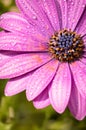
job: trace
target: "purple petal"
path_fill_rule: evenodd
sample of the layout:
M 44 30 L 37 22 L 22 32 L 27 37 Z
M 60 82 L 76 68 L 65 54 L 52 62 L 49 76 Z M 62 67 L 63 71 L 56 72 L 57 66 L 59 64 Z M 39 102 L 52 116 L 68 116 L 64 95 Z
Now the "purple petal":
M 26 20 L 22 15 L 18 13 L 8 12 L 9 13 L 2 14 L 0 18 L 0 27 L 5 29 L 6 30 L 13 32 L 17 32 L 18 34 L 18 32 L 22 34 L 25 34 L 25 37 L 27 34 L 28 38 L 31 37 L 37 39 L 42 39 L 40 40 L 45 39 L 45 40 L 49 38 L 48 37 L 46 33 L 43 33 L 43 31 L 41 31 L 39 27 L 35 25 L 33 25 Z
M 16 3 L 21 12 L 22 12 L 28 21 L 32 23 L 38 25 L 36 26 L 40 27 L 41 30 L 45 33 L 49 35 L 51 35 L 53 31 L 53 29 L 50 24 L 48 19 L 47 18 L 46 14 L 45 13 L 41 7 L 41 1 L 33 0 L 34 1 L 26 0 L 16 0 Z
M 23 54 L 15 56 L 11 58 L 8 58 L 8 60 L 6 59 L 5 61 L 1 59 L 2 61 L 2 64 L 0 66 L 0 78 L 12 78 L 18 76 L 19 76 L 33 70 L 49 61 L 51 59 L 50 55 L 46 54 L 48 53 L 44 53 L 36 54 L 38 53 L 34 54 L 35 53 L 31 54 Z M 4 61 L 5 63 L 4 65 L 3 63 Z
M 71 112 L 77 120 L 81 120 L 85 117 L 86 111 L 86 99 L 82 97 L 77 88 L 76 89 L 76 85 L 73 83 L 71 94 L 68 107 L 69 107 L 69 108 Z
M 67 63 L 62 63 L 59 68 L 53 81 L 49 91 L 49 98 L 52 105 L 55 110 L 59 113 L 65 112 L 64 111 L 66 107 L 67 107 L 70 96 L 71 90 L 71 75 L 69 67 Z
M 10 33 L 3 32 L 1 33 L 0 31 L 0 50 L 10 50 L 23 51 L 28 51 L 26 50 L 28 46 L 27 39 L 28 41 L 27 37 L 23 36 L 22 34 L 16 33 L 12 33 L 8 32 Z
M 76 86 L 80 94 L 84 97 L 86 97 L 86 66 L 83 62 L 81 66 L 80 64 L 81 64 L 78 60 L 77 62 L 73 63 L 70 65 L 73 75 L 75 83 Z
M 85 0 L 70 0 L 72 1 L 68 0 L 67 1 L 67 11 L 66 9 L 67 13 L 67 18 L 68 20 L 67 24 L 67 28 L 72 29 L 70 30 L 74 30 L 76 26 L 79 21 L 82 14 L 84 10 L 86 2 L 85 4 Z M 65 1 L 66 1 L 67 0 L 65 0 Z
M 30 39 L 32 38 L 28 38 L 27 34 L 26 36 L 19 33 L 12 33 L 8 32 L 10 33 L 6 32 L 0 32 L 0 50 L 8 50 L 13 51 L 11 50 L 16 51 L 31 51 L 29 52 L 34 51 L 47 51 L 47 44 L 45 43 L 41 43 L 44 41 L 41 40 L 38 41 L 34 40 Z
M 11 12 L 3 14 L 0 16 L 0 27 L 5 29 L 6 30 L 14 32 L 18 32 L 22 33 L 27 34 L 29 25 L 27 20 L 20 14 L 18 13 Z
M 58 66 L 58 61 L 55 61 L 53 60 L 49 62 L 35 71 L 29 80 L 28 83 L 29 87 L 28 85 L 26 92 L 27 98 L 28 100 L 32 100 L 38 96 L 47 86 L 49 84 L 53 78 L 55 74 L 56 70 Z
M 78 61 L 78 64 L 82 71 L 86 73 L 86 58 L 82 58 L 81 61 Z
M 86 64 L 86 58 L 83 57 L 83 59 L 82 57 L 80 61 L 85 64 Z
M 57 2 L 57 6 L 59 14 L 61 9 L 62 16 L 60 13 L 60 22 L 62 19 L 62 29 L 66 28 L 67 24 L 67 4 L 66 0 L 56 0 Z
M 83 36 L 84 35 L 86 35 L 86 8 L 85 6 L 84 11 L 77 25 L 76 30 L 77 32 Z M 85 41 L 86 41 L 86 40 L 85 39 Z
M 57 5 L 58 3 L 54 0 L 45 0 L 47 1 L 43 0 L 42 0 L 42 4 L 43 8 L 47 15 L 51 23 L 52 24 L 55 31 L 60 30 L 61 24 L 60 26 L 61 22 L 60 24 L 61 19 L 59 19 L 59 17 L 58 13 L 60 13 L 61 16 L 61 14 L 59 10 L 58 11 Z
M 0 54 L 0 66 L 2 66 L 7 62 L 9 61 L 7 60 L 12 58 L 12 55 L 8 56 L 10 55 L 5 55 L 1 53 Z
M 7 84 L 5 88 L 5 95 L 7 96 L 11 96 L 19 93 L 25 90 L 27 85 L 27 82 L 32 73 L 27 74 L 26 76 L 22 76 L 17 78 L 11 79 L 7 82 Z
M 85 46 L 85 51 L 86 49 L 86 34 L 84 37 L 83 35 L 83 39 Z
M 33 100 L 33 104 L 37 109 L 41 109 L 47 107 L 49 104 L 50 106 L 50 103 L 48 93 L 48 89 L 46 88 L 40 95 Z

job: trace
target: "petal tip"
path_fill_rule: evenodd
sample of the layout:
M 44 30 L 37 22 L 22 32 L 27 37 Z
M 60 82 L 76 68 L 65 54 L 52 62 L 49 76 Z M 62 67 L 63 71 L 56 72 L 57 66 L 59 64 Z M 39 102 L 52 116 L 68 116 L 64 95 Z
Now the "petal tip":
M 61 114 L 66 110 L 64 109 L 60 109 L 56 110 L 59 114 Z
M 42 109 L 42 107 L 41 107 L 39 103 L 39 105 L 33 102 L 34 107 L 37 109 Z
M 7 96 L 11 96 L 10 95 L 7 91 L 6 89 L 4 93 L 6 97 Z
M 28 101 L 32 101 L 33 100 L 33 96 L 32 92 L 29 93 L 26 89 L 26 97 Z

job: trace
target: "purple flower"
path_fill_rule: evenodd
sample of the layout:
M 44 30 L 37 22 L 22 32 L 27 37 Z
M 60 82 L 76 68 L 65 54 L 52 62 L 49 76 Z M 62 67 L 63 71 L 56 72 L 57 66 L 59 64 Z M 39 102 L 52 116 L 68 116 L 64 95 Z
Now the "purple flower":
M 33 105 L 38 109 L 43 108 L 51 104 L 54 109 L 59 113 L 63 113 L 67 106 L 76 119 L 81 120 L 85 117 L 86 113 L 86 54 L 86 1 L 84 0 L 16 0 L 16 3 L 21 13 L 16 13 L 12 12 L 6 13 L 1 15 L 0 20 L 0 27 L 4 29 L 4 30 L 0 32 L 0 79 L 9 79 L 5 89 L 5 95 L 9 96 L 14 95 L 23 91 L 26 90 L 26 96 L 29 101 L 33 101 Z

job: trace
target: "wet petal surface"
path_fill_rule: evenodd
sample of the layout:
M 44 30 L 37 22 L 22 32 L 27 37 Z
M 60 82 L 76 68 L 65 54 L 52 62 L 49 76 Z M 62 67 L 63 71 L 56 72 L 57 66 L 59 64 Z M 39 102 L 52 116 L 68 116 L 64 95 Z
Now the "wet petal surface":
M 21 12 L 23 13 L 27 20 L 31 22 L 33 24 L 37 25 L 44 33 L 48 34 L 48 36 L 52 34 L 53 32 L 53 28 L 52 28 L 50 23 L 48 19 L 47 18 L 46 14 L 44 12 L 41 7 L 41 2 L 40 1 L 32 0 L 34 1 L 26 0 L 16 0 L 16 3 Z
M 11 79 L 7 82 L 7 84 L 5 88 L 5 95 L 7 96 L 11 96 L 19 93 L 25 90 L 26 90 L 27 84 L 27 82 L 32 73 L 30 73 L 24 76 L 21 76 L 17 78 Z
M 86 7 L 85 7 L 80 19 L 76 27 L 76 31 L 80 34 L 82 35 L 80 36 L 82 36 L 86 35 Z
M 50 103 L 48 93 L 48 88 L 46 88 L 38 97 L 33 100 L 33 104 L 37 109 L 41 109 L 47 107 L 49 104 L 50 106 Z
M 71 76 L 69 67 L 67 63 L 64 63 L 59 66 L 61 67 L 59 67 L 55 77 L 53 81 L 52 80 L 52 84 L 49 91 L 49 95 L 50 101 L 54 109 L 59 113 L 65 112 L 64 111 L 66 107 L 67 107 L 70 96 L 71 90 Z
M 18 76 L 19 76 L 26 73 L 31 71 L 44 64 L 50 60 L 51 58 L 48 54 L 44 54 L 40 53 L 40 55 L 38 54 L 21 54 L 20 56 L 20 54 L 11 58 L 12 59 L 8 58 L 8 60 L 5 60 L 5 64 L 3 65 L 4 60 L 2 60 L 2 66 L 0 68 L 0 78 L 12 78 Z
M 61 26 L 61 21 L 60 20 L 62 19 L 59 18 L 61 14 L 61 13 L 57 6 L 58 3 L 54 0 L 45 0 L 47 1 L 43 0 L 42 1 L 42 5 L 43 9 L 46 13 L 48 17 L 48 18 L 50 21 L 50 22 L 54 29 L 56 31 L 60 30 Z
M 86 2 L 85 4 L 85 0 L 67 0 L 67 11 L 66 9 L 67 15 L 67 28 L 72 29 L 70 30 L 74 30 L 78 23 L 81 17 L 81 16 L 83 13 L 85 6 Z M 65 1 L 66 3 L 66 0 Z
M 58 66 L 58 61 L 53 60 L 49 62 L 35 71 L 29 80 L 28 83 L 29 84 L 26 91 L 27 99 L 29 100 L 33 100 L 35 98 L 46 88 L 53 78 L 55 74 L 56 70 Z
M 71 112 L 77 120 L 81 120 L 85 117 L 86 109 L 86 99 L 82 97 L 77 88 L 75 84 L 73 82 L 72 89 L 70 98 L 69 105 L 68 106 Z
M 86 97 L 86 66 L 83 62 L 81 66 L 80 64 L 82 63 L 78 61 L 74 63 L 73 63 L 70 65 L 73 75 L 75 83 L 76 86 L 80 94 L 84 97 Z
M 34 40 L 30 37 L 27 36 L 29 35 L 25 35 L 18 33 L 4 32 L 0 32 L 0 50 L 4 50 L 17 51 L 23 51 L 21 52 L 25 51 L 23 52 L 27 51 L 32 52 L 41 51 L 45 51 L 46 53 L 47 49 L 47 43 L 43 43 L 43 41 L 39 39 L 40 40 Z

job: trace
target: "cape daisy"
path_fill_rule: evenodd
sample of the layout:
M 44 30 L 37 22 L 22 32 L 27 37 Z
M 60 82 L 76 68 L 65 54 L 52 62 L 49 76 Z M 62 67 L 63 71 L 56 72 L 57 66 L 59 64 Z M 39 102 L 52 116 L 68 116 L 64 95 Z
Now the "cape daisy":
M 0 27 L 4 29 L 4 30 L 0 32 L 0 79 L 10 79 L 6 86 L 5 91 L 5 95 L 9 96 L 14 95 L 25 90 L 26 90 L 26 95 L 28 100 L 33 102 L 34 106 L 37 108 L 43 108 L 51 104 L 54 109 L 59 113 L 64 112 L 65 108 L 68 106 L 70 110 L 76 119 L 81 120 L 85 117 L 86 111 L 86 81 L 85 79 L 86 71 L 86 16 L 86 0 L 16 0 L 16 3 L 21 13 L 9 12 L 1 15 L 0 20 Z

